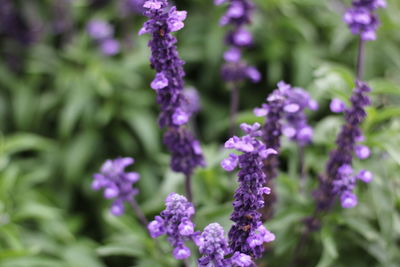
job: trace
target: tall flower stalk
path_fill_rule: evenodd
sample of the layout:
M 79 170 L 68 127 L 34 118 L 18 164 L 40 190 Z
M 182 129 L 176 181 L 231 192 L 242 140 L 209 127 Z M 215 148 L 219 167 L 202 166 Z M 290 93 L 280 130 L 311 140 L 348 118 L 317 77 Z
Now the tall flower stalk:
M 345 117 L 345 123 L 336 139 L 336 149 L 331 152 L 326 168 L 326 174 L 320 176 L 320 187 L 315 193 L 317 204 L 317 209 L 321 211 L 329 210 L 334 203 L 335 197 L 339 197 L 343 208 L 351 208 L 357 205 L 357 198 L 353 191 L 357 180 L 368 182 L 372 179 L 372 175 L 369 171 L 363 170 L 355 174 L 352 167 L 354 154 L 361 159 L 368 157 L 370 153 L 369 147 L 359 144 L 364 138 L 360 127 L 366 116 L 365 107 L 371 104 L 368 94 L 371 90 L 367 84 L 362 81 L 363 77 L 363 64 L 365 56 L 365 43 L 376 39 L 376 30 L 379 25 L 379 20 L 376 14 L 376 9 L 387 6 L 384 0 L 354 0 L 352 7 L 348 9 L 344 16 L 344 20 L 348 25 L 352 33 L 359 36 L 359 44 L 356 67 L 356 77 L 355 88 L 350 99 L 351 106 L 346 108 L 345 104 L 336 99 L 332 100 L 331 107 L 332 112 L 339 112 L 344 111 Z
M 283 134 L 298 145 L 301 152 L 305 145 L 309 144 L 312 140 L 313 134 L 313 129 L 308 124 L 307 118 L 305 114 L 305 109 L 314 110 L 318 108 L 317 102 L 311 98 L 309 94 L 304 89 L 293 87 L 282 81 L 277 84 L 277 88 L 268 96 L 265 103 L 261 107 L 254 110 L 255 115 L 261 117 L 265 117 L 265 123 L 262 128 L 262 139 L 266 146 L 274 149 L 279 153 L 281 146 L 281 138 Z M 267 186 L 273 188 L 273 179 L 277 177 L 279 165 L 278 153 L 269 157 L 264 160 L 264 172 L 267 178 L 266 183 Z M 273 205 L 277 197 L 273 194 L 265 196 L 265 199 L 270 205 L 263 209 L 264 219 L 270 218 L 273 214 Z M 304 178 L 304 160 L 301 160 L 300 169 L 301 177 Z
M 254 9 L 254 5 L 251 0 L 214 0 L 215 4 L 218 5 L 228 2 L 227 10 L 219 22 L 221 26 L 230 25 L 230 30 L 226 33 L 225 42 L 228 48 L 224 54 L 224 58 L 225 62 L 221 70 L 222 78 L 227 82 L 231 92 L 230 117 L 230 134 L 233 135 L 235 127 L 236 116 L 239 104 L 239 91 L 240 83 L 247 79 L 257 83 L 260 80 L 261 76 L 256 68 L 247 64 L 241 57 L 244 48 L 251 46 L 253 42 L 253 38 L 250 32 L 245 27 L 251 23 L 251 19 Z
M 354 155 L 361 159 L 365 159 L 369 156 L 370 152 L 369 148 L 364 145 L 358 144 L 365 139 L 360 128 L 367 115 L 365 107 L 371 104 L 368 94 L 371 90 L 367 84 L 362 81 L 363 77 L 363 69 L 365 54 L 365 43 L 376 39 L 376 30 L 379 25 L 379 20 L 376 14 L 376 9 L 386 7 L 386 0 L 354 0 L 351 7 L 346 12 L 343 19 L 348 25 L 351 32 L 355 35 L 359 35 L 359 42 L 358 53 L 356 63 L 356 76 L 355 87 L 350 98 L 351 106 L 347 107 L 344 103 L 337 99 L 332 100 L 330 107 L 333 112 L 344 112 L 345 116 L 345 123 L 342 127 L 336 139 L 336 147 L 330 154 L 326 167 L 325 173 L 319 176 L 319 188 L 314 192 L 314 196 L 316 203 L 316 207 L 313 215 L 306 220 L 307 229 L 303 233 L 299 242 L 295 250 L 295 261 L 296 261 L 300 251 L 303 247 L 310 233 L 319 229 L 321 224 L 320 219 L 321 215 L 331 209 L 338 197 L 343 208 L 351 208 L 357 205 L 358 201 L 354 191 L 358 179 L 367 183 L 371 181 L 373 177 L 372 172 L 365 170 L 355 172 L 352 167 Z
M 230 149 L 234 149 L 241 153 L 241 155 L 231 154 L 226 159 L 221 162 L 221 166 L 228 171 L 233 171 L 237 166 L 241 169 L 238 174 L 238 178 L 239 186 L 234 195 L 234 200 L 233 204 L 234 210 L 230 218 L 234 223 L 229 232 L 229 244 L 232 251 L 237 251 L 251 256 L 255 258 L 260 258 L 264 250 L 263 242 L 272 242 L 276 237 L 264 227 L 261 220 L 261 213 L 258 211 L 264 207 L 263 194 L 270 194 L 270 189 L 264 186 L 267 177 L 263 171 L 263 161 L 272 154 L 277 154 L 276 150 L 266 147 L 259 139 L 263 132 L 259 130 L 260 124 L 256 123 L 252 125 L 241 124 L 241 129 L 247 134 L 242 137 L 235 136 L 229 139 L 225 144 L 225 148 Z
M 186 126 L 192 113 L 187 108 L 185 97 L 183 93 L 184 83 L 183 78 L 185 74 L 183 68 L 184 63 L 180 58 L 176 47 L 177 39 L 171 34 L 185 27 L 183 22 L 186 17 L 186 11 L 178 11 L 175 6 L 170 7 L 167 0 L 150 0 L 143 3 L 144 13 L 149 19 L 143 26 L 139 32 L 139 35 L 149 33 L 152 37 L 148 44 L 151 50 L 151 66 L 156 72 L 155 78 L 151 83 L 151 88 L 157 92 L 157 101 L 160 106 L 160 111 L 158 122 L 161 128 L 167 128 L 164 137 L 164 143 L 172 154 L 171 167 L 174 171 L 183 173 L 185 176 L 185 187 L 188 200 L 192 201 L 191 176 L 195 167 L 205 165 L 200 145 Z

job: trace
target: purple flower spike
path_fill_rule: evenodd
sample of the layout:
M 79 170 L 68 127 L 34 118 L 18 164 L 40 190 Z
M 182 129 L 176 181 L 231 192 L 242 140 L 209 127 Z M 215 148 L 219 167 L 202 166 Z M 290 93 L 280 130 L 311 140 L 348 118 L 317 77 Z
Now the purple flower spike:
M 199 107 L 198 96 L 189 95 L 185 95 L 183 78 L 185 74 L 183 68 L 184 63 L 180 58 L 176 46 L 177 40 L 171 33 L 182 29 L 187 15 L 186 11 L 178 11 L 175 6 L 170 7 L 167 0 L 149 0 L 144 3 L 144 13 L 149 19 L 144 24 L 138 34 L 150 33 L 152 37 L 148 44 L 151 50 L 151 66 L 155 69 L 156 73 L 154 80 L 151 83 L 151 88 L 155 90 L 157 94 L 157 100 L 161 110 L 158 118 L 158 122 L 161 128 L 168 128 L 164 135 L 164 142 L 172 154 L 171 163 L 171 167 L 174 171 L 183 173 L 188 176 L 192 173 L 195 167 L 200 166 L 204 166 L 204 160 L 199 142 L 194 137 L 185 126 L 188 122 L 192 114 L 198 111 Z
M 161 212 L 160 216 L 156 216 L 154 221 L 150 222 L 148 226 L 148 230 L 153 238 L 166 234 L 169 242 L 174 248 L 173 252 L 173 256 L 177 259 L 181 260 L 189 257 L 191 253 L 189 249 L 185 244 L 185 242 L 190 240 L 197 241 L 198 235 L 201 233 L 193 231 L 195 226 L 190 219 L 194 214 L 195 210 L 192 203 L 188 202 L 185 197 L 175 193 L 170 193 L 165 201 L 166 209 Z
M 250 66 L 243 60 L 241 58 L 243 48 L 250 46 L 253 42 L 253 38 L 250 32 L 245 28 L 250 23 L 254 8 L 254 6 L 251 0 L 214 0 L 215 4 L 218 5 L 228 1 L 227 11 L 221 19 L 220 22 L 221 26 L 228 25 L 232 28 L 227 34 L 225 39 L 228 49 L 224 54 L 225 63 L 220 71 L 223 79 L 228 82 L 239 82 L 248 79 L 253 82 L 257 82 L 261 80 L 261 75 L 254 66 Z
M 343 19 L 348 25 L 352 33 L 356 35 L 360 35 L 364 41 L 370 41 L 376 39 L 376 31 L 379 25 L 379 20 L 376 14 L 376 8 L 385 8 L 387 3 L 383 0 L 353 0 L 352 8 L 349 8 L 344 15 Z
M 143 26 L 139 34 L 149 33 L 153 36 L 148 45 L 151 49 L 151 65 L 156 71 L 156 76 L 151 85 L 152 89 L 157 90 L 157 101 L 161 108 L 161 112 L 159 116 L 159 121 L 160 127 L 180 127 L 180 121 L 173 119 L 174 114 L 178 114 L 177 110 L 182 109 L 184 105 L 183 87 L 184 85 L 183 78 L 185 74 L 183 68 L 184 63 L 180 58 L 176 46 L 177 40 L 171 33 L 178 30 L 183 27 L 183 21 L 186 17 L 186 12 L 176 10 L 176 7 L 169 8 L 167 0 L 154 0 L 150 1 L 146 1 L 144 5 L 144 13 L 149 19 Z
M 200 237 L 199 249 L 202 256 L 198 261 L 199 267 L 218 266 L 223 267 L 221 266 L 228 267 L 242 266 L 244 267 L 253 266 L 254 264 L 250 256 L 237 252 L 230 258 L 226 258 L 226 255 L 232 253 L 224 236 L 224 229 L 217 223 L 212 223 L 206 226 Z
M 355 177 L 351 167 L 353 160 L 353 150 L 359 159 L 369 157 L 370 151 L 368 147 L 357 144 L 363 137 L 360 127 L 367 114 L 365 110 L 366 106 L 370 105 L 370 100 L 367 94 L 371 90 L 366 83 L 356 81 L 356 86 L 351 97 L 351 107 L 345 108 L 345 117 L 346 123 L 342 128 L 336 140 L 337 148 L 330 153 L 330 157 L 326 167 L 326 175 L 320 177 L 320 182 L 319 189 L 314 193 L 317 203 L 318 210 L 327 210 L 334 204 L 335 196 L 339 196 L 343 207 L 348 208 L 354 207 L 357 203 L 357 198 L 353 193 L 356 183 L 357 178 L 364 181 L 369 181 L 373 178 L 370 172 L 364 177 L 362 173 Z
M 236 166 L 241 167 L 238 176 L 239 186 L 234 195 L 235 199 L 233 205 L 235 207 L 230 219 L 235 223 L 229 231 L 229 241 L 231 250 L 246 254 L 256 258 L 261 257 L 263 250 L 263 242 L 273 241 L 266 237 L 268 231 L 261 225 L 261 214 L 257 211 L 264 206 L 263 194 L 270 194 L 269 188 L 264 187 L 266 177 L 263 171 L 263 160 L 273 154 L 277 154 L 276 150 L 267 147 L 258 139 L 262 134 L 259 123 L 252 124 L 254 125 L 241 124 L 241 129 L 247 134 L 242 137 L 235 136 L 231 138 L 225 143 L 225 147 L 229 149 L 235 149 L 243 154 L 237 156 L 232 154 L 220 164 L 230 172 Z
M 339 99 L 335 98 L 334 100 L 333 98 L 330 104 L 330 110 L 335 113 L 339 113 L 344 111 L 346 108 L 346 106 L 344 102 Z
M 125 168 L 130 165 L 134 163 L 133 158 L 118 158 L 114 160 L 108 160 L 103 164 L 99 173 L 94 174 L 94 179 L 92 183 L 92 189 L 97 191 L 104 188 L 104 197 L 108 199 L 115 199 L 110 209 L 110 211 L 113 215 L 118 216 L 122 215 L 124 212 L 124 203 L 132 201 L 133 197 L 139 192 L 136 188 L 133 188 L 133 184 L 137 182 L 140 177 L 138 173 L 134 172 L 125 172 Z

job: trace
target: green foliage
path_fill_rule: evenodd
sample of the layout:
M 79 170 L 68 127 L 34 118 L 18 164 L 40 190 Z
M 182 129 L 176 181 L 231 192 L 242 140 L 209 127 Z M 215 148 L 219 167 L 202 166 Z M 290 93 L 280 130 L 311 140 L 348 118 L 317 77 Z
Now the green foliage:
M 0 64 L 0 267 L 28 267 L 179 266 L 169 253 L 171 249 L 164 238 L 156 242 L 150 238 L 131 212 L 117 219 L 108 214 L 109 201 L 103 200 L 101 194 L 90 190 L 91 176 L 105 159 L 120 156 L 133 156 L 137 161 L 133 169 L 141 173 L 138 200 L 149 220 L 163 208 L 163 200 L 169 192 L 183 192 L 183 177 L 169 170 L 169 156 L 162 143 L 162 132 L 158 127 L 155 94 L 149 87 L 153 74 L 148 62 L 147 37 L 138 37 L 136 33 L 144 20 L 137 14 L 122 16 L 116 0 L 102 8 L 96 10 L 85 0 L 73 1 L 69 11 L 72 28 L 65 36 L 55 36 L 47 25 L 36 43 L 18 52 L 24 55 L 22 70 L 13 72 L 4 59 Z M 244 84 L 241 93 L 241 111 L 237 122 L 263 122 L 251 114 L 280 79 L 307 89 L 320 104 L 319 112 L 309 115 L 315 130 L 315 142 L 305 150 L 307 179 L 304 185 L 299 181 L 297 147 L 284 141 L 281 162 L 282 170 L 275 189 L 279 198 L 275 216 L 266 224 L 278 236 L 259 266 L 291 266 L 293 252 L 303 229 L 302 220 L 313 212 L 311 192 L 317 187 L 317 174 L 321 173 L 343 118 L 328 111 L 329 100 L 334 97 L 348 101 L 354 82 L 354 61 L 356 50 L 356 40 L 341 21 L 342 1 L 296 0 L 256 0 L 258 9 L 251 28 L 255 36 L 255 46 L 244 55 L 261 70 L 264 76 L 261 84 Z M 373 106 L 368 109 L 368 117 L 363 126 L 368 144 L 374 153 L 370 159 L 356 163 L 356 167 L 371 169 L 375 176 L 371 184 L 358 186 L 359 206 L 350 210 L 336 209 L 324 219 L 321 231 L 314 234 L 303 254 L 308 266 L 369 266 L 394 267 L 400 265 L 400 107 L 399 51 L 400 7 L 396 0 L 390 0 L 388 9 L 381 12 L 382 26 L 378 33 L 378 40 L 367 44 L 366 78 L 372 87 Z M 227 154 L 220 145 L 227 139 L 229 94 L 218 75 L 222 59 L 224 30 L 217 25 L 223 8 L 213 6 L 211 1 L 178 1 L 178 7 L 189 11 L 186 27 L 178 34 L 180 55 L 186 62 L 187 84 L 196 87 L 201 94 L 203 107 L 194 126 L 201 141 L 208 165 L 194 174 L 194 200 L 197 208 L 196 223 L 199 230 L 211 222 L 218 222 L 229 229 L 232 197 L 236 184 L 235 175 L 225 173 L 218 164 Z M 107 19 L 117 26 L 117 37 L 124 41 L 121 53 L 114 57 L 104 57 L 86 35 L 85 24 L 94 17 Z M 49 25 L 56 19 L 53 15 L 54 1 L 16 1 L 29 18 L 35 13 L 39 22 Z M 5 39 L 0 42 L 0 48 L 13 46 L 12 41 Z

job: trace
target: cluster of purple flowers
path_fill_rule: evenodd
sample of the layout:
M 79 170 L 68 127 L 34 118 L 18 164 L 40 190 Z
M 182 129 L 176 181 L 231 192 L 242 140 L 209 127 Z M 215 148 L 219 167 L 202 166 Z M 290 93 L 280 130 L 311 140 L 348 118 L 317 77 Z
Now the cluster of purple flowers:
M 224 228 L 217 223 L 212 223 L 205 227 L 203 232 L 201 233 L 200 238 L 198 244 L 200 252 L 202 256 L 198 261 L 198 267 L 207 267 L 211 266 L 220 267 L 242 267 L 255 266 L 250 256 L 239 252 L 234 252 L 231 257 L 227 257 L 227 255 L 231 254 L 231 249 L 229 248 L 227 240 L 225 239 Z
M 90 37 L 99 44 L 99 48 L 104 55 L 111 56 L 116 55 L 120 50 L 120 44 L 118 40 L 114 39 L 113 34 L 114 36 L 114 29 L 112 25 L 105 21 L 96 19 L 90 21 L 87 26 L 87 31 Z
M 130 165 L 134 163 L 134 158 L 126 158 L 118 158 L 114 160 L 108 160 L 103 164 L 99 173 L 94 174 L 94 179 L 92 183 L 92 189 L 97 190 L 104 188 L 104 197 L 108 199 L 114 199 L 113 203 L 110 210 L 113 215 L 119 216 L 124 213 L 124 202 L 131 202 L 134 196 L 138 193 L 138 189 L 134 188 L 133 185 L 135 183 L 139 180 L 140 176 L 137 172 L 125 172 L 125 168 Z
M 352 8 L 348 9 L 344 16 L 344 20 L 348 25 L 352 33 L 356 35 L 360 35 L 363 40 L 368 41 L 376 39 L 376 31 L 379 25 L 379 19 L 375 13 L 376 9 L 386 7 L 386 0 L 353 0 Z
M 143 3 L 144 13 L 149 19 L 143 26 L 139 32 L 140 35 L 147 33 L 152 34 L 152 39 L 148 42 L 151 49 L 151 65 L 156 71 L 155 79 L 151 83 L 151 88 L 157 92 L 157 101 L 161 109 L 159 117 L 159 124 L 161 128 L 168 127 L 167 131 L 164 136 L 164 142 L 172 154 L 171 167 L 175 171 L 190 175 L 196 166 L 204 166 L 204 161 L 199 143 L 193 136 L 188 129 L 182 127 L 189 122 L 190 117 L 194 111 L 188 106 L 188 101 L 183 92 L 184 83 L 183 78 L 185 74 L 183 68 L 184 63 L 180 58 L 176 46 L 177 39 L 170 33 L 180 30 L 184 27 L 184 21 L 186 17 L 186 11 L 178 11 L 175 6 L 169 8 L 167 0 L 150 0 Z
M 240 138 L 236 136 L 229 139 L 225 144 L 225 148 L 230 149 L 234 149 L 243 153 L 240 155 L 230 154 L 228 158 L 222 161 L 221 165 L 225 170 L 230 171 L 234 170 L 238 165 L 241 169 L 238 174 L 239 186 L 234 195 L 234 201 L 233 203 L 234 209 L 230 219 L 235 223 L 229 231 L 229 240 L 232 251 L 238 251 L 256 258 L 260 258 L 264 249 L 263 243 L 273 241 L 276 237 L 262 225 L 261 218 L 261 214 L 257 211 L 264 207 L 263 194 L 270 194 L 270 189 L 264 186 L 266 180 L 266 176 L 263 171 L 263 162 L 269 155 L 278 153 L 274 149 L 266 147 L 258 138 L 263 134 L 259 129 L 260 125 L 256 123 L 252 125 L 241 124 L 241 129 L 247 134 Z
M 261 107 L 254 110 L 255 116 L 266 116 L 266 122 L 263 130 L 264 142 L 271 147 L 278 150 L 280 146 L 279 143 L 279 137 L 282 134 L 288 137 L 292 140 L 303 146 L 311 142 L 313 134 L 312 128 L 308 125 L 307 118 L 304 112 L 307 109 L 314 110 L 318 109 L 318 103 L 310 97 L 310 96 L 304 89 L 295 87 L 294 88 L 282 81 L 277 84 L 278 88 L 272 92 L 270 96 L 267 99 L 267 103 L 264 103 Z M 284 118 L 284 122 L 280 121 Z
M 354 154 L 361 159 L 367 158 L 370 154 L 370 150 L 366 145 L 356 144 L 364 140 L 360 127 L 366 116 L 365 106 L 370 105 L 370 100 L 367 94 L 371 90 L 365 82 L 357 81 L 351 100 L 352 107 L 347 108 L 345 104 L 338 99 L 334 99 L 330 106 L 332 111 L 337 112 L 344 111 L 346 123 L 342 128 L 336 140 L 337 148 L 331 152 L 329 160 L 327 164 L 326 176 L 320 176 L 320 188 L 315 194 L 318 204 L 318 208 L 322 210 L 328 209 L 333 203 L 335 194 L 340 197 L 341 203 L 344 208 L 349 208 L 354 207 L 357 203 L 357 196 L 353 193 L 356 180 L 359 179 L 365 182 L 370 182 L 373 174 L 365 170 L 360 171 L 357 175 L 353 175 L 352 163 Z
M 215 4 L 219 5 L 225 2 L 230 2 L 226 12 L 220 21 L 221 26 L 229 24 L 232 26 L 230 31 L 228 32 L 225 40 L 229 48 L 224 54 L 225 63 L 222 69 L 222 76 L 225 81 L 234 82 L 239 82 L 245 79 L 249 79 L 254 82 L 258 82 L 261 78 L 261 75 L 255 67 L 249 65 L 241 59 L 242 49 L 253 44 L 253 38 L 250 32 L 244 27 L 251 22 L 251 18 L 254 8 L 254 6 L 251 0 L 214 0 Z
M 189 248 L 185 244 L 186 241 L 192 240 L 196 243 L 198 243 L 200 232 L 194 232 L 194 224 L 191 219 L 195 212 L 193 204 L 187 201 L 185 197 L 175 193 L 171 193 L 165 200 L 166 209 L 161 212 L 160 216 L 156 216 L 154 220 L 148 224 L 148 229 L 151 235 L 154 239 L 164 234 L 168 236 L 168 240 L 173 247 L 174 247 L 173 254 L 175 258 L 181 260 L 189 257 L 191 253 Z
M 309 94 L 304 89 L 295 87 L 294 88 L 282 81 L 277 84 L 278 88 L 271 93 L 266 102 L 259 108 L 254 109 L 255 116 L 265 116 L 266 120 L 262 130 L 263 134 L 263 140 L 266 145 L 278 151 L 280 150 L 280 138 L 283 134 L 300 145 L 303 146 L 311 142 L 313 135 L 313 130 L 307 121 L 307 117 L 304 113 L 305 109 L 316 110 L 318 106 L 317 102 L 311 98 Z M 277 176 L 277 159 L 272 156 L 267 160 L 272 161 L 265 165 L 268 180 Z

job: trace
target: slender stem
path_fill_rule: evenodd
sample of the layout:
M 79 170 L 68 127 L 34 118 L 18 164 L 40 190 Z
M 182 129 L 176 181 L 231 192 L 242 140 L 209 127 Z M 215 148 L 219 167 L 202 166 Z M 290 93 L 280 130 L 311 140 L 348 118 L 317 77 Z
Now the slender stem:
M 135 198 L 133 197 L 131 201 L 129 202 L 134 211 L 140 222 L 147 230 L 147 226 L 149 223 L 143 212 L 137 202 Z
M 186 196 L 189 202 L 192 202 L 193 198 L 192 189 L 192 178 L 190 174 L 185 176 L 185 188 Z
M 359 43 L 357 61 L 356 70 L 356 74 L 357 80 L 361 81 L 363 75 L 363 71 L 365 54 L 365 42 L 360 35 Z
M 230 136 L 233 136 L 235 134 L 236 122 L 236 118 L 238 109 L 239 101 L 239 90 L 237 85 L 235 84 L 234 84 L 231 89 L 231 94 L 230 113 L 230 128 L 229 132 Z
M 190 264 L 188 259 L 184 259 L 183 262 L 185 267 L 190 267 Z
M 302 234 L 298 243 L 297 244 L 293 254 L 292 262 L 293 266 L 300 266 L 301 257 L 301 253 L 307 242 L 309 238 L 309 234 L 311 233 L 307 228 Z
M 299 157 L 299 163 L 300 181 L 300 187 L 301 191 L 303 191 L 305 184 L 305 177 L 306 179 L 305 171 L 305 162 L 304 147 L 303 145 L 299 145 L 298 147 Z

